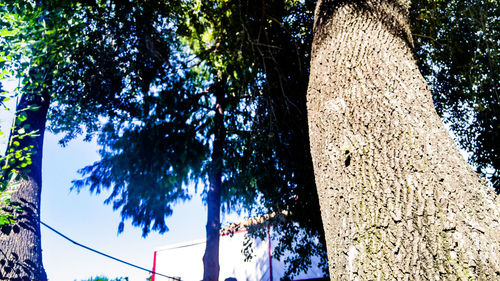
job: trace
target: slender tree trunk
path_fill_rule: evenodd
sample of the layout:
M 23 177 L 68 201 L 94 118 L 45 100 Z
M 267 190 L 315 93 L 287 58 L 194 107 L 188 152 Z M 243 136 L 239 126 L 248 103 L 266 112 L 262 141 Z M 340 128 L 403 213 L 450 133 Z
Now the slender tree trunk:
M 12 192 L 12 202 L 18 202 L 23 210 L 17 217 L 15 224 L 2 227 L 0 234 L 0 280 L 48 280 L 43 267 L 40 228 L 40 201 L 42 182 L 42 158 L 43 140 L 47 113 L 50 101 L 50 95 L 44 90 L 42 94 L 23 94 L 16 109 L 16 116 L 22 112 L 26 113 L 26 121 L 17 124 L 15 129 L 11 131 L 11 136 L 20 134 L 19 129 L 25 125 L 29 124 L 27 131 L 36 131 L 38 136 L 34 137 L 15 138 L 20 143 L 16 147 L 11 140 L 7 149 L 13 147 L 17 150 L 26 148 L 33 153 L 31 157 L 33 163 L 20 171 L 21 179 L 16 184 L 12 184 L 6 189 Z M 28 108 L 33 106 L 40 107 L 36 110 Z
M 207 196 L 207 206 L 208 212 L 207 217 L 206 234 L 207 240 L 205 253 L 203 258 L 204 268 L 204 272 L 203 281 L 217 281 L 219 277 L 219 245 L 221 198 L 222 170 L 223 166 L 223 148 L 225 140 L 224 109 L 225 90 L 223 86 L 222 82 L 217 82 L 214 88 L 216 97 L 216 105 L 214 121 L 214 129 L 215 135 L 212 149 L 211 166 L 211 170 L 209 176 L 209 188 Z
M 419 71 L 412 54 L 408 18 L 409 1 L 384 0 L 326 1 L 318 1 L 315 17 L 315 36 L 313 44 L 310 81 L 308 92 L 308 114 L 312 156 L 327 244 L 331 280 L 500 280 L 500 252 L 499 199 L 463 159 L 435 111 L 428 86 Z

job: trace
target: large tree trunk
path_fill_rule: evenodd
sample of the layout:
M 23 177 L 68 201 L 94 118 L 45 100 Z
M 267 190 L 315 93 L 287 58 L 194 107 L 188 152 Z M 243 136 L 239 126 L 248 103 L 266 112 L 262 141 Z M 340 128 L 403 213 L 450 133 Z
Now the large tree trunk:
M 214 88 L 216 97 L 216 104 L 214 122 L 214 139 L 212 149 L 211 166 L 209 174 L 209 189 L 207 195 L 207 206 L 206 245 L 205 253 L 203 257 L 204 271 L 203 281 L 217 281 L 219 277 L 219 272 L 220 268 L 219 263 L 220 218 L 221 206 L 221 190 L 222 180 L 223 158 L 223 149 L 225 138 L 224 113 L 224 106 L 225 90 L 222 82 L 217 82 Z
M 15 129 L 11 133 L 11 137 L 20 134 L 19 129 L 28 124 L 30 125 L 26 132 L 36 131 L 37 136 L 33 137 L 16 138 L 9 142 L 8 150 L 13 147 L 17 150 L 26 148 L 33 153 L 31 157 L 32 164 L 20 170 L 21 177 L 18 182 L 9 185 L 7 191 L 13 192 L 11 200 L 20 204 L 22 211 L 17 217 L 15 224 L 2 227 L 0 234 L 0 280 L 48 280 L 43 267 L 40 228 L 40 201 L 42 182 L 42 151 L 47 112 L 49 105 L 50 97 L 46 90 L 41 94 L 23 94 L 16 109 L 16 116 L 24 112 L 27 117 L 25 121 L 17 124 Z M 20 143 L 14 146 L 15 141 Z M 39 109 L 34 110 L 33 106 Z
M 313 44 L 310 82 L 308 92 L 308 114 L 312 156 L 326 237 L 331 280 L 498 280 L 500 276 L 500 249 L 499 202 L 493 191 L 468 165 L 460 154 L 435 111 L 428 86 L 419 71 L 412 54 L 408 18 L 409 1 L 362 0 L 356 1 L 318 1 L 315 17 L 315 36 Z

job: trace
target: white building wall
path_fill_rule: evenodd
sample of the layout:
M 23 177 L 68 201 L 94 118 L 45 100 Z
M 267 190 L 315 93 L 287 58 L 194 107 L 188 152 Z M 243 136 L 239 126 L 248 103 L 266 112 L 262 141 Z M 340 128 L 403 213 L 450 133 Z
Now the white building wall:
M 271 269 L 269 261 L 269 236 L 263 240 L 258 238 L 253 240 L 253 258 L 248 261 L 244 261 L 243 249 L 246 231 L 242 231 L 231 235 L 221 236 L 219 257 L 220 269 L 219 280 L 223 281 L 227 278 L 236 278 L 237 281 L 279 281 L 284 274 L 284 262 L 272 258 L 272 280 L 271 277 Z M 200 240 L 172 245 L 156 249 L 156 263 L 155 268 L 156 272 L 169 276 L 178 277 L 183 281 L 198 281 L 202 280 L 203 274 L 203 264 L 202 259 L 205 249 L 205 240 Z M 301 280 L 324 277 L 321 271 L 317 266 L 319 258 L 313 257 L 313 265 L 309 271 L 301 274 L 294 279 Z M 154 281 L 172 281 L 170 279 L 156 275 Z M 271 241 L 271 252 L 273 247 L 278 241 Z

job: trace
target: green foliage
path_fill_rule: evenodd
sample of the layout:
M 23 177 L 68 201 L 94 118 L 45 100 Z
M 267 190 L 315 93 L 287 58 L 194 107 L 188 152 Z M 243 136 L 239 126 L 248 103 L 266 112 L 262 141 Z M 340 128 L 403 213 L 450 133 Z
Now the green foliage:
M 57 70 L 59 66 L 65 63 L 65 56 L 74 38 L 70 36 L 73 27 L 67 22 L 72 20 L 72 16 L 76 6 L 72 4 L 66 4 L 60 1 L 46 1 L 42 2 L 28 1 L 15 1 L 5 0 L 0 5 L 0 69 L 1 67 L 0 79 L 16 78 L 20 84 L 13 93 L 1 92 L 1 102 L 3 107 L 6 101 L 15 97 L 22 97 L 17 105 L 14 121 L 10 130 L 9 143 L 5 154 L 0 159 L 2 171 L 0 175 L 0 193 L 2 205 L 2 210 L 0 216 L 0 224 L 14 222 L 15 216 L 19 209 L 15 202 L 10 202 L 10 195 L 20 177 L 30 172 L 32 157 L 36 152 L 33 142 L 43 133 L 31 128 L 33 123 L 38 121 L 32 118 L 41 107 L 40 101 L 51 97 L 41 97 L 48 91 L 53 75 Z M 10 187 L 10 192 L 5 191 Z
M 106 202 L 112 203 L 114 209 L 121 208 L 122 219 L 132 218 L 132 225 L 143 227 L 143 235 L 146 236 L 150 230 L 150 226 L 161 233 L 168 230 L 164 219 L 172 214 L 172 204 L 189 198 L 184 185 L 189 178 L 199 178 L 202 162 L 206 158 L 207 150 L 202 141 L 197 135 L 197 130 L 204 125 L 198 123 L 193 114 L 188 114 L 180 108 L 190 110 L 192 101 L 188 99 L 179 99 L 179 95 L 183 94 L 182 87 L 176 86 L 180 88 L 165 89 L 156 97 L 151 97 L 150 101 L 155 105 L 153 109 L 147 108 L 136 122 L 123 124 L 117 123 L 107 123 L 99 136 L 99 144 L 103 147 L 100 151 L 101 160 L 81 170 L 82 175 L 90 175 L 84 180 L 74 181 L 75 187 L 79 188 L 85 185 L 89 185 L 92 192 L 100 192 L 102 188 L 112 187 L 113 191 Z M 176 107 L 167 105 L 175 102 Z M 123 222 L 118 230 L 123 230 Z
M 268 1 L 264 3 L 257 1 L 212 1 L 199 3 L 186 10 L 188 18 L 186 27 L 180 29 L 183 39 L 200 60 L 204 61 L 212 74 L 227 78 L 229 98 L 237 102 L 236 108 L 248 108 L 247 119 L 231 110 L 226 114 L 226 126 L 234 129 L 229 129 L 224 152 L 224 162 L 225 170 L 223 196 L 226 209 L 234 209 L 237 205 L 248 210 L 257 207 L 264 207 L 257 214 L 289 210 L 288 223 L 277 226 L 287 236 L 282 241 L 282 251 L 276 251 L 279 256 L 287 250 L 298 253 L 297 244 L 291 242 L 300 239 L 312 241 L 304 244 L 309 252 L 325 252 L 324 245 L 319 238 L 322 230 L 309 150 L 305 101 L 308 77 L 308 60 L 312 34 L 312 19 L 313 1 Z M 310 265 L 309 255 L 296 254 L 291 261 L 290 274 Z M 308 229 L 306 237 L 298 237 L 297 232 L 299 225 Z M 232 118 L 246 121 L 241 123 L 235 122 Z M 261 198 L 257 206 L 254 198 Z
M 100 130 L 101 117 L 111 118 L 118 122 L 124 122 L 137 116 L 141 109 L 135 107 L 142 101 L 148 98 L 150 87 L 162 86 L 155 80 L 162 75 L 173 75 L 162 72 L 163 67 L 170 63 L 171 53 L 175 46 L 170 46 L 173 34 L 165 17 L 175 15 L 175 0 L 168 3 L 155 3 L 147 1 L 139 5 L 136 1 L 96 1 L 95 5 L 86 6 L 82 16 L 85 27 L 82 32 L 84 36 L 75 45 L 68 64 L 60 70 L 59 79 L 54 86 L 58 104 L 52 107 L 48 117 L 51 121 L 50 128 L 54 133 L 65 132 L 67 136 L 60 142 L 63 144 L 85 131 L 87 141 Z
M 44 8 L 29 1 L 4 1 L 0 7 L 0 54 L 1 78 L 12 74 L 22 80 L 21 92 L 31 93 L 45 89 L 50 92 L 53 102 L 49 114 L 49 129 L 66 134 L 60 143 L 65 144 L 79 134 L 85 134 L 87 140 L 96 135 L 101 146 L 101 160 L 81 170 L 84 179 L 75 181 L 75 188 L 89 186 L 91 191 L 112 190 L 106 202 L 137 226 L 142 226 L 144 236 L 152 230 L 163 232 L 168 230 L 165 220 L 172 212 L 173 204 L 190 196 L 183 186 L 190 180 L 205 182 L 211 167 L 209 153 L 214 132 L 215 97 L 212 85 L 218 81 L 225 85 L 225 117 L 226 139 L 223 166 L 223 201 L 225 210 L 247 209 L 260 213 L 289 211 L 291 222 L 276 225 L 285 237 L 275 253 L 279 256 L 289 249 L 294 253 L 288 273 L 292 275 L 310 264 L 308 253 L 325 253 L 319 209 L 309 151 L 305 97 L 308 80 L 314 1 L 243 0 L 203 1 L 133 1 L 100 0 L 78 2 L 46 1 Z M 414 37 L 419 64 L 431 86 L 438 110 L 451 125 L 464 148 L 472 154 L 471 160 L 485 174 L 492 168 L 491 181 L 498 186 L 498 79 L 498 6 L 496 1 L 437 1 L 417 0 L 412 10 Z M 19 134 L 12 137 L 12 148 L 4 162 L 13 172 L 29 166 L 30 150 L 16 149 L 16 140 L 38 133 L 23 127 L 29 121 L 21 111 L 15 124 Z M 299 228 L 307 230 L 299 237 Z M 295 243 L 304 239 L 312 243 Z M 123 231 L 123 221 L 118 228 Z
M 7 191 L 3 190 L 5 191 L 0 191 L 0 227 L 1 227 L 5 225 L 14 224 L 17 217 L 17 215 L 21 213 L 21 209 L 19 205 L 15 202 L 11 202 L 11 192 Z
M 74 182 L 77 189 L 88 185 L 93 192 L 99 192 L 104 188 L 111 188 L 112 192 L 107 201 L 120 211 L 124 220 L 130 218 L 135 226 L 142 226 L 144 236 L 151 230 L 166 231 L 165 218 L 172 213 L 172 204 L 189 197 L 182 185 L 189 179 L 205 179 L 211 168 L 209 153 L 214 129 L 214 92 L 209 86 L 216 79 L 222 79 L 226 85 L 225 124 L 227 136 L 224 152 L 223 196 L 226 209 L 251 208 L 260 193 L 264 194 L 262 203 L 266 208 L 265 212 L 287 209 L 290 202 L 297 208 L 315 194 L 312 175 L 310 160 L 292 151 L 308 151 L 306 130 L 295 121 L 295 115 L 299 114 L 301 123 L 305 123 L 305 91 L 307 84 L 307 51 L 309 47 L 311 31 L 306 28 L 312 19 L 312 12 L 302 13 L 304 3 L 272 1 L 262 7 L 251 1 L 223 1 L 210 3 L 192 2 L 164 2 L 145 1 L 138 7 L 134 1 L 111 2 L 98 2 L 84 10 L 84 40 L 74 43 L 68 62 L 61 68 L 53 82 L 54 96 L 57 102 L 50 110 L 51 131 L 68 133 L 62 143 L 85 131 L 88 139 L 98 133 L 102 159 L 81 171 L 85 178 Z M 315 216 L 296 211 L 297 216 L 309 220 Z M 306 165 L 282 164 L 281 161 L 297 161 Z M 190 51 L 180 44 L 177 33 L 181 35 L 181 41 L 190 46 Z M 105 125 L 101 126 L 102 117 L 106 117 Z M 306 3 L 312 8 L 312 0 Z M 118 229 L 123 230 L 123 221 Z
M 197 81 L 193 79 L 187 65 L 188 59 L 180 53 L 174 30 L 179 3 L 172 1 L 166 2 L 146 1 L 140 5 L 133 1 L 102 1 L 84 11 L 86 26 L 83 31 L 85 38 L 76 44 L 71 54 L 71 61 L 60 72 L 59 79 L 54 82 L 56 104 L 52 107 L 50 115 L 50 129 L 56 132 L 66 132 L 63 144 L 85 131 L 88 140 L 97 133 L 102 159 L 80 171 L 86 178 L 73 182 L 77 190 L 89 184 L 91 192 L 99 192 L 103 189 L 112 188 L 111 196 L 106 200 L 116 210 L 120 209 L 123 220 L 132 218 L 132 224 L 143 228 L 143 236 L 153 230 L 164 232 L 168 230 L 164 219 L 172 214 L 172 204 L 190 197 L 183 185 L 191 178 L 199 178 L 207 151 L 207 141 L 200 136 L 210 123 L 210 119 L 200 119 L 204 115 L 197 106 L 209 103 L 201 94 L 197 94 L 194 88 Z M 118 228 L 122 232 L 124 226 L 123 221 Z
M 95 276 L 97 277 L 92 277 L 88 279 L 81 281 L 127 281 L 130 279 L 127 277 L 119 277 L 112 279 L 109 278 L 104 276 Z
M 450 126 L 456 137 L 457 143 L 469 153 L 469 161 L 478 171 L 488 178 L 497 191 L 500 192 L 500 126 L 500 101 L 498 85 L 500 69 L 500 60 L 499 51 L 500 33 L 499 16 L 500 6 L 497 0 L 457 1 L 413 0 L 413 9 L 411 10 L 414 38 L 419 66 L 431 88 L 436 108 L 446 123 Z
M 0 7 L 0 67 L 2 70 L 0 73 L 0 80 L 6 79 L 15 76 L 20 78 L 25 74 L 27 67 L 26 58 L 32 54 L 31 47 L 27 40 L 30 33 L 37 33 L 40 31 L 39 26 L 33 21 L 40 16 L 40 10 L 35 9 L 34 5 L 25 1 L 4 1 Z M 0 181 L 0 226 L 14 223 L 20 207 L 11 201 L 11 197 L 12 191 L 6 190 L 9 185 L 13 186 L 20 177 L 20 172 L 26 169 L 31 163 L 32 147 L 21 147 L 20 139 L 32 137 L 36 132 L 30 132 L 26 126 L 21 124 L 26 120 L 26 115 L 24 111 L 16 115 L 11 131 L 15 132 L 10 137 L 7 151 L 0 159 L 1 166 Z M 7 110 L 5 102 L 16 96 L 5 91 L 1 91 L 1 105 Z M 16 94 L 20 91 L 16 88 Z
M 218 72 L 225 73 L 230 82 L 247 90 L 253 98 L 250 102 L 254 111 L 249 127 L 240 128 L 236 138 L 238 145 L 231 147 L 242 156 L 225 159 L 230 169 L 225 184 L 226 202 L 232 202 L 230 198 L 245 189 L 245 183 L 256 189 L 261 196 L 265 210 L 291 210 L 293 220 L 298 221 L 309 230 L 321 229 L 321 222 L 311 218 L 319 218 L 319 212 L 312 216 L 309 210 L 317 210 L 313 177 L 309 164 L 307 132 L 301 131 L 307 128 L 305 113 L 305 94 L 307 82 L 313 6 L 312 1 L 301 2 L 267 1 L 263 4 L 252 1 L 212 1 L 199 3 L 187 14 L 191 19 L 182 34 L 189 38 L 184 40 L 195 54 Z M 498 121 L 498 27 L 498 3 L 494 1 L 415 1 L 412 13 L 417 55 L 419 64 L 431 86 L 437 109 L 448 122 L 457 135 L 459 143 L 472 155 L 470 160 L 484 174 L 492 173 L 489 177 L 494 186 L 498 186 L 498 137 L 500 133 Z M 283 239 L 281 245 L 297 253 L 305 250 L 293 246 L 292 240 Z M 292 268 L 301 268 L 301 264 L 292 262 Z M 293 235 L 294 231 L 282 230 Z

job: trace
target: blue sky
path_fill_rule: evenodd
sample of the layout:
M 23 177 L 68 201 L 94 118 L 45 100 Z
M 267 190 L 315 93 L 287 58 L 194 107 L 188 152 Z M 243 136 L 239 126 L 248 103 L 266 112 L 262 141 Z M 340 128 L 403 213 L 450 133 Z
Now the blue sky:
M 99 159 L 97 143 L 93 142 L 84 142 L 80 139 L 74 140 L 65 147 L 61 147 L 57 142 L 61 137 L 47 132 L 44 139 L 43 175 L 41 213 L 41 220 L 79 243 L 139 266 L 151 269 L 153 264 L 153 253 L 155 248 L 181 242 L 205 238 L 206 209 L 199 195 L 193 196 L 192 200 L 177 205 L 172 216 L 166 220 L 170 231 L 162 235 L 154 232 L 143 239 L 141 229 L 126 223 L 124 232 L 118 236 L 117 230 L 121 214 L 112 210 L 111 206 L 102 204 L 107 194 L 92 195 L 84 188 L 80 193 L 70 190 L 72 180 L 79 177 L 77 170 Z M 50 281 L 85 280 L 92 276 L 129 277 L 129 281 L 144 281 L 150 274 L 101 256 L 79 247 L 69 242 L 42 226 L 42 238 L 43 260 L 48 277 Z M 13 109 L 9 112 L 1 111 L 0 116 L 2 131 L 7 132 L 12 120 Z M 0 151 L 4 152 L 8 137 L 4 135 L 0 139 Z M 5 89 L 15 88 L 15 82 L 11 80 L 4 84 Z M 237 216 L 227 216 L 228 220 L 236 220 Z M 12 100 L 8 106 L 12 107 L 16 104 Z
M 78 242 L 103 252 L 143 267 L 151 269 L 153 262 L 153 249 L 164 245 L 203 238 L 205 234 L 204 228 L 206 212 L 201 200 L 198 196 L 187 202 L 177 206 L 172 217 L 167 220 L 170 231 L 162 235 L 153 232 L 146 238 L 142 238 L 140 229 L 127 224 L 123 233 L 117 236 L 117 227 L 120 221 L 119 212 L 113 212 L 111 206 L 103 204 L 105 194 L 91 196 L 87 190 L 83 190 L 79 193 L 69 190 L 72 180 L 78 177 L 76 170 L 99 159 L 97 152 L 98 146 L 94 143 L 86 143 L 80 140 L 74 141 L 63 149 L 57 142 L 60 138 L 48 133 L 45 138 L 44 149 L 42 202 L 41 217 L 44 222 Z M 128 276 L 131 281 L 139 280 L 143 281 L 149 274 L 98 255 L 68 242 L 42 226 L 42 244 L 44 263 L 49 279 L 55 281 L 87 279 L 91 276 L 102 275 L 110 277 Z

